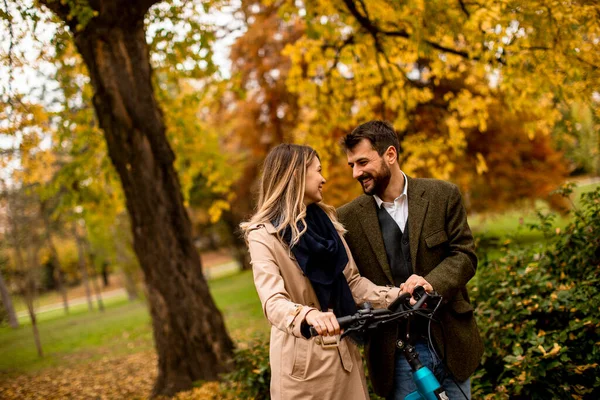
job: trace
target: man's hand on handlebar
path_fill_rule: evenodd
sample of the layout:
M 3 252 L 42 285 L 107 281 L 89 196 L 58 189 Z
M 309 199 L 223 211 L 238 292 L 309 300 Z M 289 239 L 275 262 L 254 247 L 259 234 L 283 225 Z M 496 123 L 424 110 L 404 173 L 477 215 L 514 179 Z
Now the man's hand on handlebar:
M 428 293 L 433 292 L 433 287 L 422 277 L 418 275 L 413 274 L 402 284 L 400 286 L 401 291 L 409 293 L 412 295 L 415 287 L 422 286 L 424 290 Z M 416 304 L 416 300 L 411 298 L 410 303 L 412 305 Z
M 319 335 L 324 336 L 334 336 L 340 334 L 340 327 L 336 317 L 334 313 L 330 312 L 321 312 L 317 310 L 310 310 L 306 315 L 305 320 L 307 324 L 315 328 Z

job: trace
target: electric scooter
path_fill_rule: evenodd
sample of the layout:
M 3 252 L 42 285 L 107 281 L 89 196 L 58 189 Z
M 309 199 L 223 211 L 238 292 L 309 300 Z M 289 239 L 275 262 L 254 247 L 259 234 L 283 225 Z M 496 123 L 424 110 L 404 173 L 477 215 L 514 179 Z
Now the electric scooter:
M 416 316 L 421 316 L 431 320 L 441 301 L 442 297 L 434 293 L 428 293 L 421 287 L 415 287 L 412 297 L 417 301 L 414 305 L 410 305 L 411 294 L 405 292 L 386 309 L 373 309 L 370 303 L 364 303 L 360 309 L 355 314 L 338 318 L 339 327 L 344 330 L 340 338 L 355 333 L 362 336 L 373 330 L 378 329 L 382 326 L 406 320 L 406 332 L 403 338 L 397 340 L 396 345 L 398 350 L 402 351 L 412 370 L 412 374 L 417 390 L 407 396 L 404 400 L 449 400 L 448 396 L 431 370 L 420 362 L 419 355 L 411 342 L 409 332 L 410 321 Z M 310 337 L 319 335 L 313 326 L 309 327 Z

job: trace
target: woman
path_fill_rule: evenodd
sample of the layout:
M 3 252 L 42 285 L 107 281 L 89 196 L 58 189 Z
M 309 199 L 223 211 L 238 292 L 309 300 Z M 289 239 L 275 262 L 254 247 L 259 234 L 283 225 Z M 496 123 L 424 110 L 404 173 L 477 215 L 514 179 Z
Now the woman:
M 270 338 L 271 394 L 272 399 L 368 399 L 368 395 L 361 357 L 356 345 L 348 339 L 339 341 L 340 328 L 335 317 L 356 313 L 356 304 L 369 300 L 375 308 L 387 307 L 399 294 L 399 288 L 380 287 L 360 276 L 347 246 L 341 235 L 346 231 L 336 219 L 334 208 L 322 203 L 322 186 L 326 182 L 321 173 L 320 159 L 311 147 L 283 143 L 271 150 L 265 161 L 260 185 L 257 212 L 249 221 L 241 224 L 250 250 L 255 284 L 266 317 L 272 325 Z M 309 325 L 314 327 L 321 336 L 307 340 L 303 335 Z

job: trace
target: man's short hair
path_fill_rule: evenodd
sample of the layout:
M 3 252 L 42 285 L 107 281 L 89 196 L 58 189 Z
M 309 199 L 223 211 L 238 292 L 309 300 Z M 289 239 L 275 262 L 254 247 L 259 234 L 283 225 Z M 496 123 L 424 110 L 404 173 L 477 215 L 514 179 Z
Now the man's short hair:
M 379 156 L 383 156 L 385 152 L 390 146 L 394 146 L 399 158 L 400 150 L 400 146 L 398 137 L 393 127 L 389 122 L 378 120 L 374 120 L 357 126 L 352 132 L 345 136 L 339 141 L 344 151 L 352 150 L 357 145 L 364 139 L 368 139 L 371 144 L 373 149 L 376 150 Z

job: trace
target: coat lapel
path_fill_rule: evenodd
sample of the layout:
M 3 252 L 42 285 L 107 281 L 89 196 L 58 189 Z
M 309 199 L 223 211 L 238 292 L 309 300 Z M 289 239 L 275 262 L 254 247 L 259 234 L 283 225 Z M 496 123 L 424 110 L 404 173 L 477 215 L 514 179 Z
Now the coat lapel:
M 416 275 L 419 268 L 417 264 L 417 255 L 420 236 L 429 201 L 421 196 L 426 191 L 419 185 L 419 181 L 412 178 L 408 177 L 408 221 L 409 227 L 411 260 L 414 272 Z
M 363 196 L 362 200 L 360 204 L 362 208 L 361 212 L 363 216 L 360 220 L 364 233 L 383 271 L 391 283 L 394 283 L 391 269 L 389 265 L 381 231 L 380 229 L 379 220 L 377 216 L 376 203 L 372 196 Z
M 269 233 L 276 236 L 277 234 L 277 230 L 271 223 L 267 222 L 263 224 L 260 225 L 264 225 L 268 233 Z M 293 260 L 297 264 L 296 260 L 297 261 L 295 257 L 291 251 L 288 251 L 287 253 L 291 260 Z M 299 267 L 301 266 L 297 265 L 299 269 L 301 268 Z

